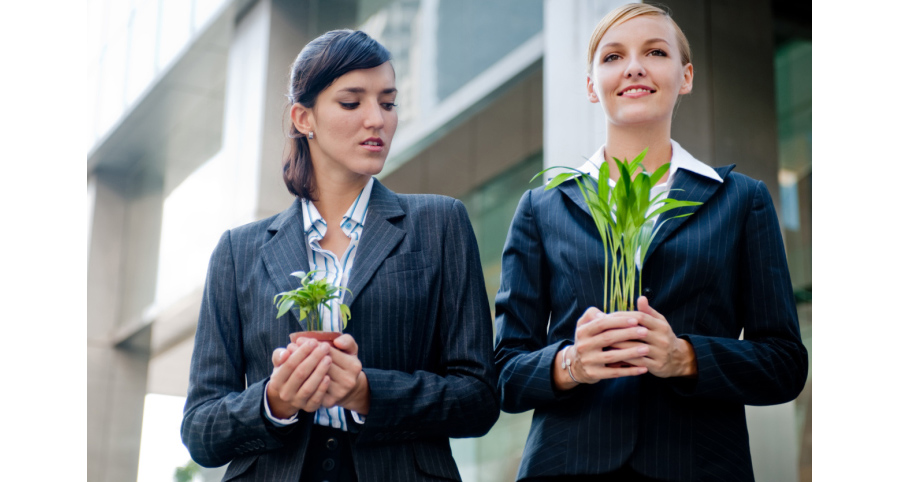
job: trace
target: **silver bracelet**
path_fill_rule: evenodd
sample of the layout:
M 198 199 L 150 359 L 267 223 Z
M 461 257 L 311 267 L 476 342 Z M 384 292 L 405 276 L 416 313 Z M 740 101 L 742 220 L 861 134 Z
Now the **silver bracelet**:
M 582 384 L 582 382 L 578 381 L 574 376 L 572 372 L 571 364 L 571 360 L 566 356 L 568 350 L 573 345 L 567 345 L 563 351 L 563 361 L 561 367 L 566 369 L 570 377 L 574 382 L 578 384 Z

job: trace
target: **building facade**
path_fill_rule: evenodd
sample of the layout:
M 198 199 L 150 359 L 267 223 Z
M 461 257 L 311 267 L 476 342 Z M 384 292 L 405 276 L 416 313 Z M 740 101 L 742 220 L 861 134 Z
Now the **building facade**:
M 209 255 L 224 230 L 280 212 L 293 201 L 281 179 L 289 66 L 303 45 L 329 29 L 362 28 L 392 51 L 399 92 L 400 124 L 385 170 L 377 177 L 395 192 L 444 194 L 464 200 L 479 243 L 489 300 L 493 300 L 499 285 L 501 251 L 515 207 L 534 173 L 549 165 L 581 165 L 603 142 L 606 127 L 602 108 L 586 101 L 584 56 L 593 26 L 606 13 L 625 1 L 603 0 L 94 0 L 90 1 L 87 183 L 88 203 L 88 479 L 102 482 L 136 479 L 144 398 L 147 393 L 186 395 L 188 368 Z M 696 157 L 713 166 L 737 163 L 737 170 L 766 182 L 778 206 L 807 349 L 811 347 L 811 10 L 798 2 L 720 2 L 712 0 L 663 0 L 689 39 L 694 53 L 694 91 L 677 106 L 672 136 Z M 806 389 L 797 401 L 778 407 L 747 407 L 756 475 L 759 480 L 811 480 L 811 385 L 812 369 Z M 483 438 L 452 440 L 454 455 L 466 482 L 514 480 L 531 416 L 503 414 L 494 429 Z

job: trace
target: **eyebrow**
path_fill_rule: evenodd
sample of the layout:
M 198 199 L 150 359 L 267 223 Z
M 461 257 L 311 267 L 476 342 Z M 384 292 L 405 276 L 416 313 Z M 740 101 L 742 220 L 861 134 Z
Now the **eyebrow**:
M 361 87 L 350 87 L 339 90 L 339 92 L 346 92 L 362 94 L 362 93 L 366 93 L 366 89 Z M 386 88 L 379 93 L 383 94 L 391 94 L 397 92 L 397 89 L 392 87 L 393 88 Z
M 615 42 L 604 44 L 600 48 L 605 48 L 610 47 L 619 48 L 623 46 L 621 43 Z M 666 40 L 662 38 L 653 38 L 648 40 L 643 44 L 650 44 L 658 42 L 662 42 L 668 44 Z

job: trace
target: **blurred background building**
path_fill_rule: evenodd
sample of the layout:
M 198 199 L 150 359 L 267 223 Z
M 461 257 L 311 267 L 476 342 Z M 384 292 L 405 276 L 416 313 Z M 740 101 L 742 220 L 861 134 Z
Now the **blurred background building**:
M 607 0 L 90 0 L 87 135 L 88 261 L 88 481 L 134 481 L 154 464 L 153 454 L 169 450 L 186 455 L 177 436 L 207 261 L 223 230 L 278 213 L 292 202 L 281 180 L 288 67 L 305 43 L 332 28 L 360 28 L 385 44 L 393 54 L 399 94 L 400 126 L 380 181 L 397 192 L 446 194 L 465 201 L 478 239 L 489 298 L 493 300 L 499 284 L 501 251 L 515 207 L 534 173 L 548 165 L 579 165 L 602 144 L 606 130 L 602 108 L 585 100 L 585 51 L 594 25 L 606 12 L 625 2 Z M 698 158 L 712 165 L 737 164 L 737 170 L 766 182 L 779 210 L 805 341 L 811 354 L 811 3 L 791 0 L 760 1 L 675 0 L 654 2 L 668 7 L 692 43 L 695 71 L 694 91 L 677 108 L 672 136 Z M 811 370 L 806 388 L 797 401 L 776 407 L 747 407 L 757 480 L 811 480 Z M 504 415 L 487 436 L 451 442 L 464 481 L 513 481 L 530 422 L 530 414 Z M 221 475 L 222 470 L 203 472 L 209 481 Z M 175 464 L 162 472 L 175 474 Z

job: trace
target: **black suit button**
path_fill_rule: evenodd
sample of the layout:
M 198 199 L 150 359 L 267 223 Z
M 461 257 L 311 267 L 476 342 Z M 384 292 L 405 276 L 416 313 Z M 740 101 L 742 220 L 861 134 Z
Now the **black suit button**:
M 653 291 L 651 288 L 647 287 L 648 288 L 643 288 L 642 295 L 648 298 L 648 301 L 651 298 L 654 292 Z
M 335 463 L 333 459 L 329 458 L 328 458 L 323 461 L 322 467 L 324 471 L 330 471 L 335 468 Z
M 338 441 L 334 438 L 330 438 L 326 441 L 326 445 L 325 443 L 327 449 L 332 450 L 336 449 L 338 445 Z

